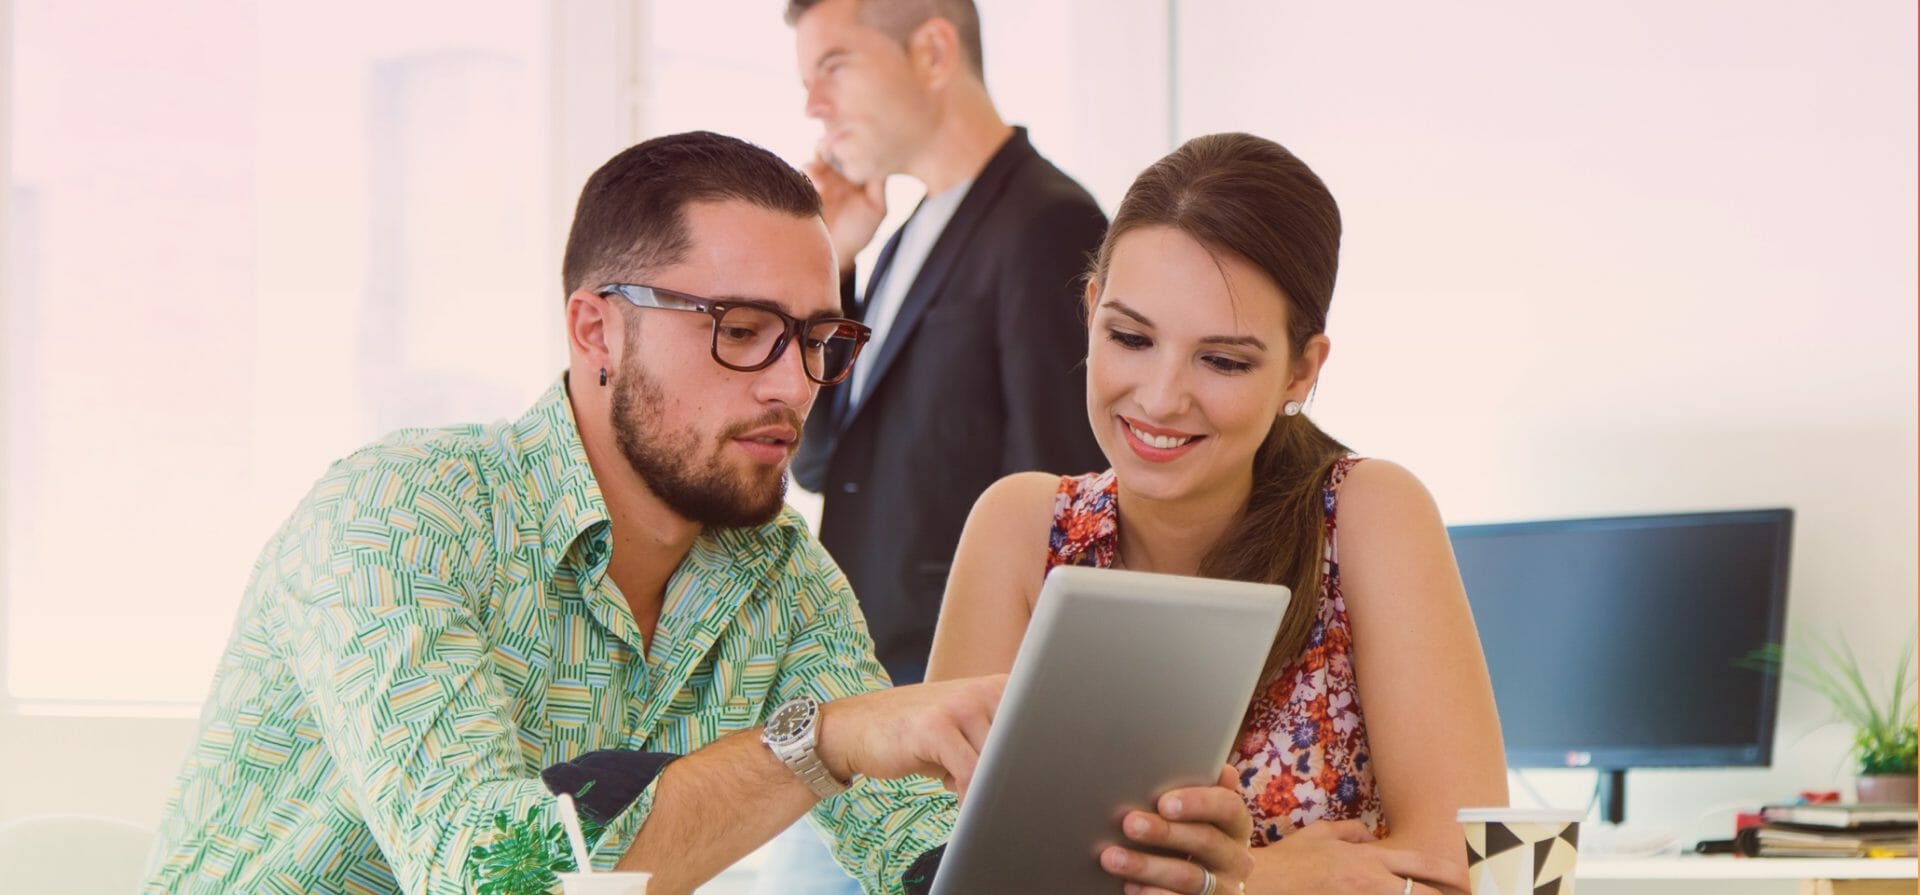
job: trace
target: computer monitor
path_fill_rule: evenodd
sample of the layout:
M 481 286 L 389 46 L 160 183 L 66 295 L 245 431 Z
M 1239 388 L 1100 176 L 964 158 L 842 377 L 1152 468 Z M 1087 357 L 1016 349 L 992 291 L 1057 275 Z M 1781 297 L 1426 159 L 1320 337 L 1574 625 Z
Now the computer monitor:
M 1600 770 L 1605 820 L 1617 824 L 1624 819 L 1624 770 L 1634 767 L 1768 766 L 1778 701 L 1778 676 L 1755 669 L 1747 660 L 1756 649 L 1782 641 L 1792 517 L 1788 508 L 1749 511 L 1561 520 L 1449 527 L 1450 536 L 1491 674 L 1509 765 L 1516 768 L 1589 767 Z

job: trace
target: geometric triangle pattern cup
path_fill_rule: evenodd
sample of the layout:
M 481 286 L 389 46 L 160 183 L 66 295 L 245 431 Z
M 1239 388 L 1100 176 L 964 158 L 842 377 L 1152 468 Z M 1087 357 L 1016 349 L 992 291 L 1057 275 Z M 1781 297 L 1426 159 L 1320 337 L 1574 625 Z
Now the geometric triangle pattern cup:
M 1465 838 L 1472 895 L 1573 895 L 1578 847 L 1578 829 L 1583 812 L 1502 808 L 1461 809 L 1458 816 Z

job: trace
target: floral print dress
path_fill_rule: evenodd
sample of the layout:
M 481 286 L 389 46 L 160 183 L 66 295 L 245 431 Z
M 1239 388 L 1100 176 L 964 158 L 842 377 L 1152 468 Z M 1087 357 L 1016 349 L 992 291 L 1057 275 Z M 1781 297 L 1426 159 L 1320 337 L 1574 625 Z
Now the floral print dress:
M 1387 831 L 1371 766 L 1371 756 L 1354 676 L 1351 633 L 1339 581 L 1336 530 L 1336 488 L 1360 458 L 1344 458 L 1335 464 L 1324 487 L 1325 541 L 1318 610 L 1303 651 L 1257 688 L 1247 722 L 1233 746 L 1229 761 L 1239 770 L 1240 788 L 1254 819 L 1253 846 L 1265 846 L 1312 822 L 1325 819 L 1358 819 L 1383 838 Z M 1057 492 L 1046 570 L 1063 564 L 1111 568 L 1117 558 L 1119 519 L 1116 476 L 1110 471 L 1062 478 Z

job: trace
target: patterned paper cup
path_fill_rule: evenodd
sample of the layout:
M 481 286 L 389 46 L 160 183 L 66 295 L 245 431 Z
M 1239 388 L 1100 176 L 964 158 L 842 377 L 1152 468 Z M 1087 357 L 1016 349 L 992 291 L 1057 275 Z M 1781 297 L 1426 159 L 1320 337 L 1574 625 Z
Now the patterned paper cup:
M 1462 809 L 1457 814 L 1466 839 L 1471 895 L 1573 895 L 1580 811 L 1536 810 L 1495 807 Z
M 604 872 L 600 873 L 559 873 L 558 877 L 562 883 L 564 895 L 645 895 L 650 874 L 645 872 Z

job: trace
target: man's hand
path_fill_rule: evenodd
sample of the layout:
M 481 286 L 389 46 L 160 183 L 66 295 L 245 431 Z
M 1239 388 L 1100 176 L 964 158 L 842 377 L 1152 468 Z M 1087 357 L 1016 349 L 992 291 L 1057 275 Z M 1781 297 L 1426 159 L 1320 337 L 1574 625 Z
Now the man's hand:
M 856 775 L 892 779 L 919 774 L 940 780 L 948 789 L 965 798 L 1006 682 L 1005 674 L 892 688 L 835 700 L 823 705 L 816 752 L 836 778 L 845 781 Z
M 1224 766 L 1215 786 L 1171 790 L 1158 799 L 1157 813 L 1133 811 L 1123 819 L 1123 831 L 1131 841 L 1163 851 L 1191 856 L 1189 861 L 1142 852 L 1116 845 L 1105 848 L 1100 857 L 1103 869 L 1126 882 L 1126 895 L 1168 895 L 1207 892 L 1207 873 L 1215 879 L 1211 891 L 1220 895 L 1239 895 L 1254 866 L 1250 844 L 1252 821 L 1238 787 L 1238 777 L 1233 768 Z
M 852 270 L 855 255 L 871 241 L 886 214 L 885 177 L 878 177 L 865 184 L 854 183 L 841 174 L 826 155 L 818 153 L 805 169 L 820 195 L 823 206 L 823 213 L 843 276 Z

